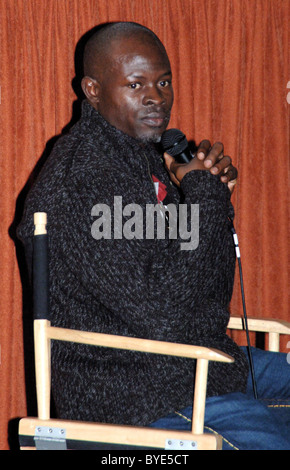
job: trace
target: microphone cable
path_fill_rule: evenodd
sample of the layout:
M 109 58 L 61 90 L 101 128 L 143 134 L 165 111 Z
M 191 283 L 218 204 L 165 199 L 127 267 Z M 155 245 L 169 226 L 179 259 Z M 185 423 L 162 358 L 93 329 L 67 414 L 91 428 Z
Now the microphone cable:
M 257 390 L 253 361 L 252 356 L 248 325 L 245 298 L 243 278 L 241 259 L 240 252 L 238 237 L 233 224 L 233 221 L 228 217 L 230 224 L 231 228 L 230 229 L 232 233 L 235 247 L 236 255 L 238 261 L 240 280 L 241 291 L 243 310 L 244 320 L 244 324 L 246 333 L 248 348 L 249 361 L 252 379 L 253 389 L 255 399 L 258 399 Z

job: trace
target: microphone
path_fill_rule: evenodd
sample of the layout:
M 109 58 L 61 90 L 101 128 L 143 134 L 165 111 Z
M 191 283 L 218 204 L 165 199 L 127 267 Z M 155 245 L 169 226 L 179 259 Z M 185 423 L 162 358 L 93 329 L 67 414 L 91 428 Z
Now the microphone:
M 161 140 L 161 144 L 164 151 L 165 152 L 174 157 L 177 162 L 182 163 L 187 163 L 191 161 L 194 156 L 189 149 L 188 142 L 185 135 L 180 130 L 172 128 L 166 131 L 162 134 Z

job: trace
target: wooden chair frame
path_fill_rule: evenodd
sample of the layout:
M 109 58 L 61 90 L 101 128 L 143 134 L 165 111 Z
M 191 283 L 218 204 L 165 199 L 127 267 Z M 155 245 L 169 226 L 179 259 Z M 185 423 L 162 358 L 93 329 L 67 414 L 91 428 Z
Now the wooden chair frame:
M 144 448 L 148 449 L 189 450 L 216 450 L 222 448 L 222 437 L 216 434 L 204 433 L 204 419 L 207 379 L 209 361 L 218 361 L 230 363 L 234 361 L 229 355 L 215 349 L 182 344 L 127 337 L 53 327 L 48 319 L 34 319 L 35 364 L 38 418 L 21 418 L 19 425 L 20 449 L 46 449 L 85 448 L 96 444 L 105 446 L 128 446 L 132 449 Z M 196 361 L 196 370 L 194 394 L 192 426 L 191 431 L 175 431 L 134 426 L 126 426 L 97 423 L 50 419 L 51 381 L 51 364 L 50 353 L 52 340 L 66 341 L 96 346 L 138 351 L 147 353 L 190 358 Z M 279 334 L 290 334 L 290 323 L 274 320 L 248 319 L 248 326 L 250 331 L 257 331 L 270 332 L 269 349 L 279 351 Z M 46 214 L 38 212 L 35 216 L 35 236 L 46 233 Z M 228 328 L 243 329 L 243 320 L 238 317 L 231 317 Z

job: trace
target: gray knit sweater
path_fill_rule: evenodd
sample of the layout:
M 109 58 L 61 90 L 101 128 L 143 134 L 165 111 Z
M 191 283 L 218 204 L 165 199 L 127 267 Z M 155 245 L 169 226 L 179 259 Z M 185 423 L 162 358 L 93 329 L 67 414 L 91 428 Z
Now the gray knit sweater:
M 48 223 L 50 254 L 50 292 L 51 320 L 53 325 L 100 332 L 215 347 L 233 356 L 236 361 L 232 364 L 211 363 L 209 370 L 208 396 L 245 390 L 248 372 L 247 361 L 240 349 L 226 334 L 234 277 L 235 257 L 227 216 L 232 213 L 229 190 L 218 178 L 205 171 L 192 171 L 183 178 L 180 191 L 170 182 L 159 152 L 149 144 L 144 145 L 111 126 L 85 100 L 82 111 L 82 117 L 67 135 L 59 139 L 28 197 L 23 218 L 17 233 L 26 247 L 29 264 L 33 230 L 33 211 L 44 211 L 48 212 Z M 52 349 L 52 388 L 58 414 L 61 418 L 143 425 L 190 404 L 193 397 L 194 361 L 185 359 L 56 342 Z M 123 206 L 134 203 L 145 209 L 146 204 L 157 204 L 152 174 L 166 186 L 166 203 L 199 204 L 199 246 L 194 250 L 180 250 L 180 239 L 125 239 L 94 239 L 91 230 L 96 217 L 91 215 L 92 208 L 99 202 L 113 208 L 114 196 L 122 196 Z

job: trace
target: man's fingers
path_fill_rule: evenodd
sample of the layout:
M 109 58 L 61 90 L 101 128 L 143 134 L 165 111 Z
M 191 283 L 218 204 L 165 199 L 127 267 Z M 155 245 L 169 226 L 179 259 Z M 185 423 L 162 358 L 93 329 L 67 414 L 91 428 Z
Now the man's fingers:
M 194 159 L 190 162 L 186 164 L 182 164 L 175 161 L 173 157 L 166 153 L 164 155 L 165 165 L 169 173 L 171 180 L 179 187 L 181 181 L 187 172 L 198 169 L 202 170 L 206 170 L 206 161 L 208 157 L 212 158 L 210 167 L 208 170 L 214 175 L 219 176 L 222 182 L 227 184 L 232 193 L 238 175 L 238 171 L 232 164 L 232 160 L 230 156 L 224 156 L 222 152 L 223 148 L 222 144 L 217 144 L 212 155 L 212 149 L 209 154 L 203 162 L 199 159 Z M 206 151 L 209 141 L 203 141 L 203 147 L 200 147 L 198 151 L 202 148 Z M 211 166 L 213 161 L 215 162 L 213 166 Z
M 176 160 L 170 154 L 166 153 L 164 153 L 164 159 L 165 165 L 168 171 L 171 172 L 175 173 L 175 170 L 177 166 Z
M 228 182 L 228 187 L 231 193 L 232 193 L 237 182 L 237 179 L 235 179 Z
M 175 160 L 172 156 L 167 153 L 164 153 L 164 159 L 165 165 L 172 181 L 178 186 L 180 186 L 180 182 L 176 177 L 175 175 L 177 164 Z
M 200 144 L 197 151 L 197 156 L 200 160 L 204 160 L 210 150 L 211 146 L 211 145 L 209 140 L 203 140 Z
M 209 169 L 213 167 L 217 162 L 223 158 L 223 152 L 224 148 L 222 143 L 221 142 L 217 142 L 211 147 L 210 141 L 206 140 L 203 140 L 199 146 L 197 153 L 197 155 L 200 160 L 204 160 L 204 163 L 205 167 Z
M 238 175 L 238 170 L 232 165 L 230 165 L 224 169 L 224 174 L 221 175 L 221 181 L 226 183 L 233 180 L 236 180 Z
M 222 155 L 220 159 L 211 167 L 210 171 L 214 174 L 219 174 L 223 172 L 226 173 L 230 167 L 232 163 L 232 161 L 231 157 Z

